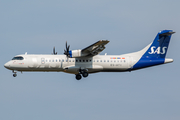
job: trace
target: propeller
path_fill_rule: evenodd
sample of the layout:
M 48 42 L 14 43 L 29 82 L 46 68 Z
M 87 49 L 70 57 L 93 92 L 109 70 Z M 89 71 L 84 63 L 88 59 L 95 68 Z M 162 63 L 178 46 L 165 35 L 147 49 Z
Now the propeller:
M 53 49 L 53 54 L 56 55 L 57 55 L 57 52 L 55 52 L 55 46 Z
M 64 48 L 64 54 L 68 57 L 70 57 L 69 51 L 70 45 L 67 45 L 67 40 L 66 43 L 65 47 L 66 45 L 66 51 Z

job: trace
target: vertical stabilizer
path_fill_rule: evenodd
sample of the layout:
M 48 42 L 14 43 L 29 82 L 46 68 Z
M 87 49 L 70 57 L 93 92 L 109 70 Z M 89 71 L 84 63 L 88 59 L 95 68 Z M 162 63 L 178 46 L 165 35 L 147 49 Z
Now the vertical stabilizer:
M 174 32 L 171 30 L 162 30 L 164 31 L 160 31 L 157 35 L 152 43 L 153 44 L 148 45 L 145 49 L 141 50 L 144 52 L 139 60 L 133 67 L 133 69 L 138 69 L 151 66 L 167 63 L 171 61 L 171 62 L 174 60 L 167 61 L 169 60 L 165 59 L 168 48 L 170 42 L 171 36 L 171 35 L 176 32 Z M 143 50 L 147 50 L 145 51 Z
M 171 36 L 171 35 L 176 32 L 174 32 L 171 30 L 162 30 L 164 31 L 160 31 L 155 38 L 153 42 L 149 48 L 146 52 L 142 57 L 145 58 L 165 58 L 168 48 Z

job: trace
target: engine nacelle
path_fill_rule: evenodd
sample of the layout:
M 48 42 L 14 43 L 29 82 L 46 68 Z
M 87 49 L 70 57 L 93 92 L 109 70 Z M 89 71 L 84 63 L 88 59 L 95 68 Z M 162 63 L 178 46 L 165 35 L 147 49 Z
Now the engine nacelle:
M 82 55 L 81 50 L 71 50 L 73 51 L 69 51 L 69 54 L 71 58 L 82 57 L 85 55 Z

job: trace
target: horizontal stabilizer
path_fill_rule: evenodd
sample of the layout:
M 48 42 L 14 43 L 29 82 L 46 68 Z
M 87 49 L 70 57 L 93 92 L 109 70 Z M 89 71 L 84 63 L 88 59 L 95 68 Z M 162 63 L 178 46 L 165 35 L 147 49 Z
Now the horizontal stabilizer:
M 170 31 L 165 30 L 163 31 L 162 31 L 158 34 L 161 36 L 168 36 L 174 34 L 176 32 Z

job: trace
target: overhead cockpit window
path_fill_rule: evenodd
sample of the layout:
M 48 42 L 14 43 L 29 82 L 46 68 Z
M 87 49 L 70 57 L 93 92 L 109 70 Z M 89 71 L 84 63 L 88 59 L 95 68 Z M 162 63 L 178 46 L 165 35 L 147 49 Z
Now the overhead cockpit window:
M 15 57 L 11 60 L 23 60 L 24 58 L 20 56 L 16 56 L 18 57 Z

